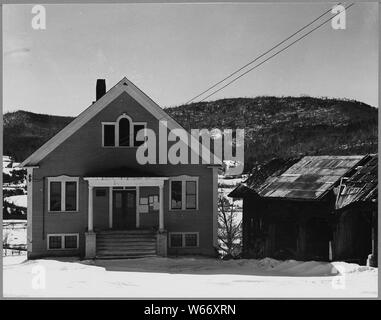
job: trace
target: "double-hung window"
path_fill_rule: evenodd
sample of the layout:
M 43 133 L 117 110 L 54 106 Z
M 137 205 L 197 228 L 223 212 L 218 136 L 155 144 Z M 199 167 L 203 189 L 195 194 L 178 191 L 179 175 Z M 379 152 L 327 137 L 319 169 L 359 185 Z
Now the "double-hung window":
M 48 177 L 48 208 L 49 212 L 74 212 L 78 211 L 78 184 L 79 178 L 77 177 L 62 176 L 58 177 Z
M 184 176 L 179 177 L 170 178 L 170 210 L 198 210 L 198 177 Z

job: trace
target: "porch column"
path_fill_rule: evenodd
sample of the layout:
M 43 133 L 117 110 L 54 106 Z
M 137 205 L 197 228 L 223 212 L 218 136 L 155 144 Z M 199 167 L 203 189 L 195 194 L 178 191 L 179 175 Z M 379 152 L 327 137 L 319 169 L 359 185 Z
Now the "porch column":
M 88 191 L 88 230 L 85 234 L 85 258 L 88 259 L 92 259 L 96 257 L 96 235 L 93 231 L 93 188 L 94 187 L 89 184 Z
M 139 228 L 140 226 L 140 211 L 139 213 L 140 207 L 139 208 L 140 203 L 140 189 L 138 185 L 136 188 L 136 228 Z
M 160 231 L 164 230 L 164 204 L 163 187 L 165 186 L 161 185 L 159 187 L 159 202 L 160 206 L 159 213 L 159 229 Z
M 89 193 L 88 196 L 88 232 L 92 232 L 93 230 L 93 186 L 89 185 L 88 192 Z
M 109 187 L 109 228 L 112 229 L 113 221 L 113 188 L 111 187 Z

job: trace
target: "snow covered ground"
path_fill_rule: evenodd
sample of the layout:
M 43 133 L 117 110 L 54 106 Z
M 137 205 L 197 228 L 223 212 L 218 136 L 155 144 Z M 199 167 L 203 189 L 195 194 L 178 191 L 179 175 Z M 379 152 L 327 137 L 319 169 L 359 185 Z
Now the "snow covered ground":
M 27 242 L 27 220 L 3 220 L 3 245 L 9 245 L 17 247 L 21 246 L 25 246 Z M 17 250 L 9 249 L 3 249 L 3 256 L 16 255 L 26 255 L 26 252 Z
M 4 220 L 3 223 L 3 242 L 12 245 L 25 245 L 26 243 L 26 239 L 27 235 L 26 231 L 27 225 L 27 221 L 25 220 Z
M 248 177 L 248 175 L 242 175 L 241 177 L 237 178 L 228 178 L 223 175 L 218 175 L 218 183 L 226 186 L 235 187 L 239 184 L 246 180 Z
M 12 171 L 17 171 L 22 169 L 18 167 L 21 164 L 19 163 L 14 162 L 12 163 L 8 163 L 3 161 L 3 173 L 10 175 L 11 175 Z
M 247 175 L 243 175 L 243 176 L 239 178 L 229 179 L 231 178 L 226 178 L 222 175 L 219 175 L 218 178 L 218 193 L 226 197 L 231 202 L 233 202 L 232 198 L 228 197 L 228 194 L 232 191 L 243 181 L 247 179 Z M 234 206 L 238 211 L 242 211 L 242 207 L 243 203 L 242 199 L 239 199 L 234 201 Z
M 142 259 L 81 261 L 77 258 L 45 259 L 27 261 L 25 256 L 7 256 L 2 259 L 4 264 L 3 274 L 4 288 L 3 294 L 7 297 L 130 297 L 223 298 L 235 298 L 312 297 L 377 297 L 377 269 L 340 262 L 329 263 L 315 262 L 300 262 L 291 260 L 283 262 L 271 259 L 225 261 L 203 258 L 148 258 Z M 3 224 L 3 238 L 6 233 L 10 244 L 26 244 L 26 221 L 14 220 L 5 220 Z M 243 179 L 226 179 L 219 176 L 220 192 L 226 195 Z M 234 202 L 239 212 L 242 207 L 242 200 Z M 16 205 L 22 205 L 20 196 L 15 196 Z
M 291 260 L 283 262 L 267 258 L 262 260 L 235 260 L 227 261 L 205 258 L 146 258 L 142 259 L 81 261 L 74 258 L 46 259 L 26 261 L 24 257 L 4 257 L 4 296 L 9 297 L 157 297 L 197 298 L 228 297 L 235 298 L 282 297 L 377 297 L 377 268 L 373 268 L 340 262 L 331 263 L 315 262 L 299 262 Z
M 27 208 L 27 196 L 26 194 L 24 195 L 17 195 L 6 197 L 3 199 L 9 203 L 13 203 L 15 205 L 19 207 Z

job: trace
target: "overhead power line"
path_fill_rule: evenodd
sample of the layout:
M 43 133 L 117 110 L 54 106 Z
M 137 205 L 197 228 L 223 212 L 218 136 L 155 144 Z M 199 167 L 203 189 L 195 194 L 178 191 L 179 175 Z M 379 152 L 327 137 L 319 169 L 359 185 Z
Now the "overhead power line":
M 201 102 L 205 100 L 211 96 L 225 88 L 242 77 L 248 73 L 252 71 L 267 61 L 271 59 L 287 49 L 304 38 L 324 25 L 330 21 L 335 17 L 341 13 L 342 12 L 339 12 L 332 17 L 326 20 L 322 23 L 294 41 L 271 56 L 260 63 L 251 68 L 232 80 L 222 87 L 217 90 L 216 90 L 198 102 Z M 345 6 L 345 10 L 346 10 L 353 6 L 355 4 L 353 3 L 346 7 Z
M 285 39 L 275 45 L 254 59 L 244 65 L 237 70 L 230 74 L 220 81 L 208 88 L 204 91 L 199 94 L 186 102 L 186 104 L 190 103 L 191 102 L 210 90 L 214 88 L 226 80 L 239 72 L 248 66 L 257 61 L 262 57 L 264 56 L 290 39 L 308 27 L 325 15 L 331 11 L 331 9 L 329 9 L 309 23 L 296 31 Z M 342 3 L 338 3 L 339 6 Z
M 331 11 L 331 8 L 309 23 L 298 30 L 271 48 L 243 66 L 212 86 L 205 90 L 201 93 L 186 102 L 188 104 L 204 94 L 241 71 L 245 68 L 257 61 L 261 58 L 293 37 L 313 24 L 326 14 Z M 331 20 L 336 16 L 342 12 L 338 12 L 337 14 L 330 18 L 326 20 L 321 24 L 316 27 L 284 48 L 268 58 L 264 61 L 252 68 L 247 71 L 219 89 L 214 92 L 198 102 L 201 102 L 223 89 L 243 76 L 254 69 L 294 44 L 299 41 Z M 348 9 L 355 4 L 353 3 L 344 9 Z M 341 3 L 336 4 L 340 5 Z

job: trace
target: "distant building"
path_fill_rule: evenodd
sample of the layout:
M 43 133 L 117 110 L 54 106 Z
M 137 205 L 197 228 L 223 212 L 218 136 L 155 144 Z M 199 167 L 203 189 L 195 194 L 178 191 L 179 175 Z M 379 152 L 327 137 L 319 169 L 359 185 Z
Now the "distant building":
M 274 159 L 262 166 L 255 168 L 247 180 L 231 192 L 229 196 L 235 198 L 243 198 L 243 256 L 256 258 L 271 257 L 281 259 L 320 260 L 324 261 L 337 260 L 353 261 L 365 264 L 370 253 L 377 257 L 375 241 L 372 247 L 372 234 L 377 234 L 377 173 L 377 157 L 373 155 L 365 156 L 307 156 L 300 159 Z M 356 196 L 351 195 L 356 189 Z M 358 219 L 362 224 L 355 224 Z M 353 242 L 358 246 L 353 248 Z

